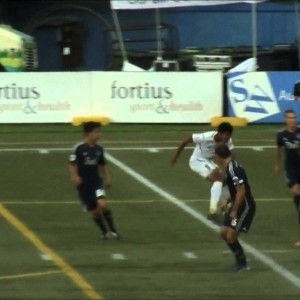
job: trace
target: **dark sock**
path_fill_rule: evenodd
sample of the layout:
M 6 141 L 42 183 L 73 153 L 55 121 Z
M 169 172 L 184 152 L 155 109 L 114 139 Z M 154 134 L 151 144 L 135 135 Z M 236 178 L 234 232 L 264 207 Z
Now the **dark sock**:
M 107 233 L 107 229 L 103 221 L 103 219 L 101 215 L 98 216 L 93 219 L 94 221 L 100 229 L 103 235 L 105 235 Z
M 117 232 L 115 227 L 113 218 L 111 210 L 107 209 L 105 209 L 105 212 L 104 210 L 103 215 L 109 227 L 112 232 Z
M 241 245 L 238 240 L 237 241 L 233 243 L 228 243 L 227 241 L 227 244 L 230 249 L 233 253 L 235 255 L 236 261 L 239 264 L 246 264 L 246 257 L 243 249 Z
M 300 225 L 300 196 L 298 195 L 296 196 L 294 196 L 294 202 L 297 210 L 298 216 L 298 220 Z

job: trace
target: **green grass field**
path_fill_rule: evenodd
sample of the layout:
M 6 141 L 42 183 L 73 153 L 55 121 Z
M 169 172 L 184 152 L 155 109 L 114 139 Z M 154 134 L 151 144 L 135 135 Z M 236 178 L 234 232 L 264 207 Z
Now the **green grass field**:
M 257 200 L 257 215 L 249 234 L 242 236 L 250 261 L 251 271 L 236 274 L 231 271 L 234 260 L 213 226 L 206 218 L 210 185 L 188 169 L 188 161 L 192 149 L 186 149 L 176 166 L 170 167 L 170 160 L 180 140 L 190 133 L 209 130 L 209 126 L 165 125 L 113 125 L 103 128 L 102 143 L 107 150 L 109 165 L 113 180 L 113 186 L 108 195 L 117 225 L 124 238 L 119 241 L 115 240 L 101 241 L 98 230 L 81 208 L 76 193 L 69 180 L 67 161 L 72 146 L 82 138 L 79 128 L 64 125 L 22 126 L 4 126 L 0 127 L 0 169 L 1 173 L 0 206 L 0 299 L 255 299 L 300 299 L 300 250 L 293 245 L 299 236 L 296 213 L 284 181 L 284 174 L 274 175 L 272 167 L 276 126 L 253 126 L 235 129 L 234 142 L 238 159 L 247 169 L 253 192 Z

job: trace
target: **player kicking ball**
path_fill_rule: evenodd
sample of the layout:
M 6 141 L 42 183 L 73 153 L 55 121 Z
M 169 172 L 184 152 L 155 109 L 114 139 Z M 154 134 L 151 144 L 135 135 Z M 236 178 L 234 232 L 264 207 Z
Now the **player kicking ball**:
M 248 232 L 254 218 L 256 209 L 256 204 L 251 192 L 246 173 L 243 167 L 241 167 L 237 161 L 232 160 L 231 153 L 227 145 L 223 144 L 216 145 L 215 154 L 216 154 L 215 159 L 220 166 L 224 171 L 225 181 L 227 184 L 229 191 L 229 197 L 226 204 L 227 208 L 225 215 L 223 224 L 220 230 L 220 234 L 234 255 L 236 260 L 236 264 L 234 270 L 238 272 L 249 269 L 243 248 L 239 242 L 238 238 L 241 232 Z
M 121 238 L 115 227 L 111 210 L 107 206 L 105 190 L 111 188 L 111 177 L 106 164 L 103 147 L 98 144 L 97 143 L 100 138 L 100 123 L 94 122 L 87 122 L 83 124 L 83 129 L 85 136 L 85 140 L 81 143 L 75 146 L 74 152 L 70 155 L 69 162 L 69 168 L 71 180 L 78 190 L 79 197 L 85 210 L 91 213 L 92 218 L 101 231 L 102 235 L 102 239 L 108 239 L 109 235 L 118 239 Z M 99 175 L 101 171 L 102 176 Z
M 227 195 L 228 191 L 226 187 L 223 188 L 223 184 L 220 170 L 214 161 L 215 147 L 218 143 L 226 143 L 230 149 L 233 149 L 233 145 L 231 137 L 233 132 L 233 128 L 231 124 L 227 122 L 223 122 L 218 126 L 217 131 L 210 131 L 202 133 L 195 133 L 190 136 L 181 143 L 172 159 L 171 164 L 175 165 L 181 153 L 187 145 L 194 143 L 195 147 L 189 162 L 190 169 L 212 183 L 210 198 L 210 205 L 208 219 L 218 222 L 219 221 L 218 208 L 218 204 L 223 195 Z

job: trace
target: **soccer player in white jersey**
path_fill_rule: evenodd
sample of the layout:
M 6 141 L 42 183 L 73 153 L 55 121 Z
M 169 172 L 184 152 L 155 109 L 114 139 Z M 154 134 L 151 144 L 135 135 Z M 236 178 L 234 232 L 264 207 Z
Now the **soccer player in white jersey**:
M 189 162 L 190 169 L 195 172 L 212 183 L 210 199 L 210 205 L 208 219 L 216 220 L 218 217 L 218 204 L 222 194 L 223 182 L 221 171 L 218 166 L 214 161 L 215 152 L 215 148 L 218 143 L 226 144 L 231 151 L 233 149 L 233 145 L 231 137 L 233 132 L 233 128 L 231 124 L 227 122 L 223 122 L 218 126 L 217 131 L 212 131 L 201 133 L 195 133 L 182 141 L 171 161 L 172 165 L 175 165 L 181 153 L 187 145 L 192 143 L 196 144 L 195 148 Z M 224 188 L 223 192 L 225 193 L 227 189 Z

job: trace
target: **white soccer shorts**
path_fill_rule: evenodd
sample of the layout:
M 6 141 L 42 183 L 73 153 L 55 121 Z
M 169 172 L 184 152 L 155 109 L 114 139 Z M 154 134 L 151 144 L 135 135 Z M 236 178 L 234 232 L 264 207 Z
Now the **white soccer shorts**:
M 212 160 L 207 159 L 203 158 L 200 158 L 196 160 L 190 160 L 189 165 L 191 169 L 191 170 L 197 173 L 202 177 L 206 179 L 213 171 L 214 170 L 218 168 L 218 165 Z

